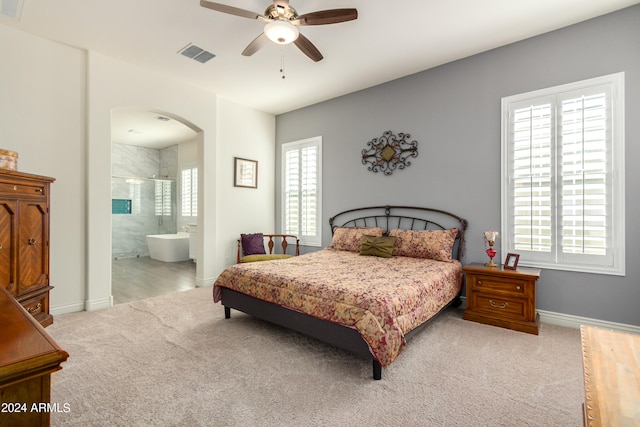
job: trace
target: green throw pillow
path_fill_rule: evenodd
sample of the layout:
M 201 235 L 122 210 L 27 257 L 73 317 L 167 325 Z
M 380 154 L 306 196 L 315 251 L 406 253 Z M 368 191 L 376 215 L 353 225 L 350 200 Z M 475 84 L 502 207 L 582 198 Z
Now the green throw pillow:
M 361 240 L 361 246 L 360 255 L 373 256 L 388 258 L 391 258 L 396 240 L 396 237 L 391 236 L 383 237 L 379 237 L 364 235 Z

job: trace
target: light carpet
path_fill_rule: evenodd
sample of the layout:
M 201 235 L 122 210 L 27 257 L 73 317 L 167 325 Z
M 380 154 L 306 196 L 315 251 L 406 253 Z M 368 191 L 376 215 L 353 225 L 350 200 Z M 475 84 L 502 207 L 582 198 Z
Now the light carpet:
M 578 330 L 543 323 L 537 336 L 462 320 L 462 310 L 448 309 L 411 340 L 396 361 L 383 371 L 381 381 L 371 379 L 371 362 L 293 332 L 233 311 L 231 319 L 225 320 L 223 307 L 212 302 L 212 288 L 201 288 L 119 305 L 99 311 L 59 315 L 47 331 L 70 355 L 62 370 L 52 375 L 52 403 L 69 404 L 70 412 L 52 413 L 52 426 L 454 426 L 582 426 L 581 405 L 583 401 L 580 335 Z

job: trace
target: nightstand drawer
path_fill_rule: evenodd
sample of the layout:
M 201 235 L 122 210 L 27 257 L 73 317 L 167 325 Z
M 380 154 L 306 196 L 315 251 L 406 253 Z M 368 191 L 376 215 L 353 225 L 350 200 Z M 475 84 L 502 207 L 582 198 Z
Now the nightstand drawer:
M 494 295 L 486 295 L 477 293 L 473 295 L 473 306 L 476 311 L 483 312 L 492 316 L 505 317 L 521 320 L 526 320 L 527 318 L 526 300 L 512 299 L 504 299 L 497 297 Z
M 503 278 L 492 276 L 473 275 L 468 276 L 467 285 L 471 287 L 474 291 L 482 292 L 501 293 L 517 296 L 524 296 L 526 293 L 526 286 L 528 282 L 511 278 Z

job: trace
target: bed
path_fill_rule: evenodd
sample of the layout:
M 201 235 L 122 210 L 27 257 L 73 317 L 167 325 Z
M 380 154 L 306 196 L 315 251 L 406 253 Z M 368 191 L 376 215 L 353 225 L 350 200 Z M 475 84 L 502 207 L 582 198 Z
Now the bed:
M 222 272 L 213 285 L 214 302 L 221 302 L 225 310 L 225 318 L 231 318 L 231 308 L 296 331 L 372 360 L 374 379 L 381 380 L 383 367 L 387 367 L 400 355 L 409 338 L 450 305 L 459 305 L 463 276 L 461 261 L 467 220 L 448 212 L 431 208 L 400 206 L 375 206 L 344 211 L 331 218 L 332 244 L 324 249 L 284 260 L 234 265 Z

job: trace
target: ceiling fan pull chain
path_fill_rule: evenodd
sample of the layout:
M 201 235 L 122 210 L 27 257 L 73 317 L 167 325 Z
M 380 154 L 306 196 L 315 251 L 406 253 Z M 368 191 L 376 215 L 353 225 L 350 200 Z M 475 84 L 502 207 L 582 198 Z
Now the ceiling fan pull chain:
M 281 49 L 281 64 L 280 71 L 282 80 L 283 79 L 285 79 L 284 68 L 284 52 L 285 46 L 283 45 Z

